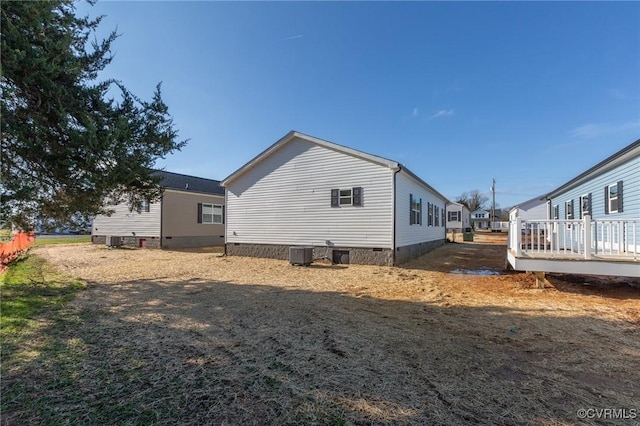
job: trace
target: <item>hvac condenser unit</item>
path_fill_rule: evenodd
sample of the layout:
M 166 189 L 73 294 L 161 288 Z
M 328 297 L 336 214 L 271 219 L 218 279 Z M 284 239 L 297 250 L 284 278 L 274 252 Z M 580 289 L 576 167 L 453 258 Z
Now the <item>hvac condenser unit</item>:
M 122 246 L 122 238 L 119 236 L 106 236 L 106 246 L 111 247 L 118 247 Z
M 290 264 L 295 265 L 300 265 L 307 266 L 311 264 L 313 260 L 313 247 L 294 246 L 289 248 Z

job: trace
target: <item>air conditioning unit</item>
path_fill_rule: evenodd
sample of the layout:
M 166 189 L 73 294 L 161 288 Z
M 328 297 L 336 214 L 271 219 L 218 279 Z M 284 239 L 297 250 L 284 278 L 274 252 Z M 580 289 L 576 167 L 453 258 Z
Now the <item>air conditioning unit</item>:
M 289 254 L 290 264 L 295 265 L 299 265 L 306 266 L 310 265 L 313 261 L 313 247 L 295 246 L 289 247 Z
M 106 246 L 111 247 L 118 247 L 122 246 L 122 237 L 118 236 L 106 236 Z

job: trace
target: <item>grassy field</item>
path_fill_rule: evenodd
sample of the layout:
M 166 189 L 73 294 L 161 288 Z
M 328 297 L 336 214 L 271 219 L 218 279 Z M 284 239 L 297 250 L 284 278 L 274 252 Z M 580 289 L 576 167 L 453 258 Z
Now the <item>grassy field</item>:
M 0 338 L 2 342 L 2 366 L 3 378 L 7 372 L 35 356 L 57 357 L 59 353 L 49 352 L 45 345 L 34 351 L 30 350 L 32 341 L 41 339 L 41 331 L 49 325 L 61 319 L 60 314 L 68 301 L 72 300 L 80 290 L 85 289 L 85 284 L 80 280 L 60 274 L 41 258 L 33 255 L 27 255 L 11 265 L 7 271 L 0 276 Z M 3 389 L 3 405 L 11 396 L 7 389 Z
M 35 322 L 3 355 L 2 424 L 499 424 L 625 424 L 609 419 L 580 419 L 578 409 L 637 409 L 640 353 L 640 291 L 626 283 L 595 278 L 550 276 L 553 287 L 538 290 L 531 275 L 500 272 L 504 263 L 504 246 L 479 238 L 472 244 L 449 244 L 399 268 L 315 264 L 308 268 L 293 267 L 284 261 L 223 256 L 217 250 L 117 250 L 95 245 L 51 245 L 38 248 L 34 253 L 56 265 L 56 271 L 36 262 L 25 285 L 40 287 L 41 265 L 46 271 L 44 283 L 67 282 L 61 302 L 76 295 L 73 301 L 45 306 L 40 314 L 24 313 Z M 491 270 L 499 275 L 479 276 L 468 272 Z M 70 276 L 79 276 L 89 284 L 79 293 L 82 284 Z
M 91 236 L 89 235 L 61 237 L 46 237 L 48 238 L 41 237 L 37 237 L 33 247 L 47 246 L 45 245 L 68 244 L 72 244 L 87 243 L 91 241 Z
M 68 319 L 64 315 L 66 304 L 87 286 L 83 281 L 58 272 L 53 266 L 40 257 L 27 252 L 11 265 L 0 277 L 0 339 L 2 343 L 1 356 L 3 377 L 18 368 L 36 358 L 41 358 L 57 361 L 68 357 L 70 353 L 57 339 L 55 330 L 59 330 L 64 327 Z M 60 244 L 87 242 L 87 236 L 77 238 L 59 238 L 39 239 L 32 247 Z M 2 411 L 4 420 L 5 405 L 14 399 L 24 396 L 13 394 L 15 388 L 3 386 L 2 397 Z M 46 337 L 41 332 L 45 329 L 49 330 Z

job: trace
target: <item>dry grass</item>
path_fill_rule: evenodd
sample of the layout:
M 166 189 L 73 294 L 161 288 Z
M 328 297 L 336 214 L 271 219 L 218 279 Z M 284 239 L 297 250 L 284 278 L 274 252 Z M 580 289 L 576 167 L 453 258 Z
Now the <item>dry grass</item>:
M 525 274 L 482 276 L 449 273 L 455 269 L 500 271 L 504 265 L 504 235 L 477 234 L 474 244 L 449 244 L 401 267 L 315 264 L 307 268 L 290 266 L 286 261 L 223 256 L 216 250 L 165 251 L 147 250 L 110 250 L 93 245 L 41 247 L 35 251 L 67 273 L 88 280 L 89 288 L 70 305 L 63 324 L 40 335 L 23 350 L 36 354 L 8 364 L 3 379 L 3 421 L 7 424 L 39 423 L 218 424 L 455 424 L 573 424 L 579 421 L 575 413 L 582 408 L 613 408 L 640 409 L 640 290 L 624 283 L 590 279 L 590 285 L 553 276 L 554 288 L 536 289 L 533 278 Z M 59 351 L 43 351 L 58 344 Z

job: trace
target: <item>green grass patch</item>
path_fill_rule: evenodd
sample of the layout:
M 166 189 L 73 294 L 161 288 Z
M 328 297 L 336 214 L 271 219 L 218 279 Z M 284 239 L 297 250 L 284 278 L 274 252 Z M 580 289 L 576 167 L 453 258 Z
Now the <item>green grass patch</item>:
M 65 305 L 85 287 L 85 283 L 78 279 L 59 273 L 53 266 L 37 255 L 25 254 L 10 266 L 0 277 L 0 313 L 1 369 L 3 380 L 3 396 L 0 402 L 0 408 L 8 423 L 20 424 L 24 413 L 35 412 L 40 424 L 56 424 L 71 423 L 53 415 L 43 416 L 39 413 L 54 411 L 56 406 L 50 405 L 47 398 L 38 398 L 37 393 L 50 388 L 53 395 L 58 395 L 65 386 L 73 386 L 76 368 L 82 363 L 84 346 L 82 341 L 64 338 L 64 332 L 78 326 L 80 320 Z M 55 373 L 44 380 L 42 373 L 51 369 Z
M 33 247 L 37 247 L 49 245 L 60 244 L 90 243 L 91 241 L 91 235 L 83 235 L 81 236 L 76 236 L 56 238 L 56 237 L 51 238 L 47 238 L 37 237 Z
M 13 263 L 5 273 L 0 276 L 0 338 L 3 344 L 2 355 L 3 361 L 11 357 L 22 341 L 28 338 L 36 331 L 38 324 L 38 319 L 46 314 L 52 314 L 59 310 L 81 290 L 86 286 L 81 280 L 63 275 L 59 273 L 43 259 L 36 255 L 31 254 L 23 257 Z

